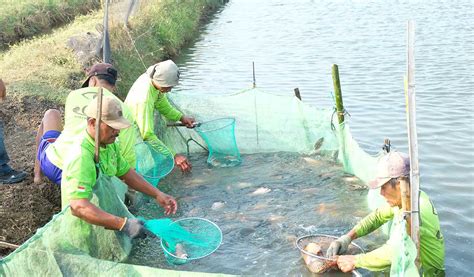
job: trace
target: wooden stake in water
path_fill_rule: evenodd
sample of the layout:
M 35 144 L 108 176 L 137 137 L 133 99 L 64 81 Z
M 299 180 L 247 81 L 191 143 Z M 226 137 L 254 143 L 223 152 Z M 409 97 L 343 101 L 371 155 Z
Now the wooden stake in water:
M 95 150 L 94 159 L 96 164 L 100 163 L 99 162 L 100 144 L 100 124 L 101 120 L 102 104 L 102 97 L 103 91 L 102 87 L 98 87 L 97 97 L 98 101 L 97 102 L 97 109 L 95 127 Z
M 418 152 L 418 148 L 416 124 L 416 110 L 415 77 L 414 73 L 415 69 L 414 50 L 414 30 L 415 28 L 414 23 L 411 19 L 407 25 L 407 84 L 406 89 L 407 121 L 409 148 L 410 166 L 411 202 L 411 215 L 409 223 L 411 229 L 409 233 L 417 248 L 417 255 L 416 263 L 419 268 L 419 219 L 420 215 L 419 210 L 419 173 Z
M 254 62 L 252 62 L 253 74 L 253 88 L 256 88 L 256 82 L 255 71 L 255 67 Z
M 300 100 L 303 100 L 301 99 L 301 95 L 299 89 L 299 88 L 295 88 L 294 91 L 296 97 Z
M 257 147 L 259 144 L 259 132 L 258 123 L 257 102 L 257 95 L 255 90 L 254 106 L 255 110 L 255 117 L 256 125 L 255 123 L 256 129 L 256 133 Z M 253 72 L 253 88 L 256 88 L 256 82 L 255 71 L 255 67 L 254 62 L 252 62 Z
M 344 109 L 343 105 L 342 94 L 339 76 L 338 66 L 334 63 L 332 66 L 332 74 L 334 90 L 335 95 L 336 109 L 338 117 L 338 120 L 339 124 L 343 123 L 344 121 Z
M 339 76 L 338 66 L 334 63 L 332 66 L 332 76 L 334 89 L 336 109 L 336 114 L 337 112 L 339 126 L 338 127 L 339 133 L 338 137 L 339 143 L 339 159 L 342 160 L 343 165 L 344 169 L 348 169 L 350 165 L 348 156 L 345 150 L 347 149 L 345 148 L 346 142 L 344 132 L 344 126 L 341 124 L 344 123 L 344 110 L 342 97 L 342 93 Z

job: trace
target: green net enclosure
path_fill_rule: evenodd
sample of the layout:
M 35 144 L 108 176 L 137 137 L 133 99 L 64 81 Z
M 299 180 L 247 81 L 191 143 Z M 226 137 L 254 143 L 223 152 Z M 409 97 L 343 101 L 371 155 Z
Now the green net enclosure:
M 363 151 L 351 135 L 348 124 L 339 125 L 332 121 L 333 108 L 310 107 L 292 95 L 273 94 L 257 89 L 249 89 L 231 95 L 211 96 L 177 93 L 169 94 L 169 99 L 183 112 L 194 116 L 200 122 L 205 122 L 220 118 L 235 118 L 235 140 L 240 154 L 264 153 L 285 151 L 294 153 L 327 155 L 343 165 L 346 172 L 354 174 L 364 181 L 372 179 L 376 158 Z M 214 274 L 166 270 L 120 263 L 127 256 L 132 243 L 117 232 L 98 227 L 94 227 L 71 215 L 69 209 L 65 209 L 56 216 L 18 249 L 0 261 L 0 276 L 59 276 L 63 275 L 88 276 L 139 276 L 146 275 L 179 276 L 225 276 L 220 274 Z M 123 204 L 124 196 L 127 188 L 119 179 L 102 177 L 98 180 L 102 185 L 100 190 L 95 191 L 96 203 L 108 211 L 120 216 L 131 216 Z M 204 150 L 195 143 L 188 143 L 187 139 L 192 138 L 204 145 L 204 139 L 191 129 L 167 128 L 165 120 L 158 120 L 155 125 L 156 131 L 167 146 L 179 153 L 186 153 L 189 144 L 190 154 Z M 155 163 L 162 164 L 150 147 L 142 145 L 137 148 L 139 160 L 146 161 L 137 165 L 139 173 L 147 177 L 160 178 L 162 169 L 166 172 L 167 165 L 155 167 Z M 383 200 L 377 190 L 371 190 L 367 198 L 370 207 L 374 208 Z
M 241 161 L 240 153 L 236 142 L 234 130 L 235 130 L 235 118 L 221 118 L 202 123 L 200 126 L 196 127 L 196 130 L 206 143 L 208 147 L 209 153 L 208 159 L 207 161 L 210 165 L 220 167 L 229 167 L 239 165 Z

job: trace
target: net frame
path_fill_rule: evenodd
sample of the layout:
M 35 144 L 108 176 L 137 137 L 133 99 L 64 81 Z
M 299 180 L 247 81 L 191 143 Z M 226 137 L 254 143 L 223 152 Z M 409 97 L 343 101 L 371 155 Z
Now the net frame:
M 304 246 L 300 245 L 303 240 L 313 237 L 321 237 L 335 239 L 339 238 L 336 236 L 324 234 L 310 234 L 312 235 L 307 235 L 299 237 L 295 242 L 295 246 L 303 253 L 311 257 L 326 261 L 335 261 L 337 260 L 333 259 L 322 256 L 315 255 L 315 254 L 304 250 Z M 362 247 L 351 241 L 350 245 L 354 247 L 362 253 L 366 253 L 365 252 Z
M 175 259 L 179 261 L 189 261 L 201 259 L 206 257 L 210 255 L 216 251 L 220 246 L 222 244 L 223 236 L 222 231 L 219 226 L 215 223 L 207 219 L 198 217 L 187 217 L 189 218 L 185 218 L 174 221 L 172 224 L 179 224 L 179 222 L 187 221 L 192 220 L 199 220 L 204 221 L 215 227 L 216 230 L 218 230 L 219 238 L 219 242 L 213 250 L 206 254 L 201 256 L 195 257 L 189 257 L 185 259 L 182 258 L 175 255 L 169 251 L 168 250 L 164 245 L 165 241 L 161 238 L 160 239 L 160 243 L 161 247 L 165 253 L 165 255 L 168 255 Z

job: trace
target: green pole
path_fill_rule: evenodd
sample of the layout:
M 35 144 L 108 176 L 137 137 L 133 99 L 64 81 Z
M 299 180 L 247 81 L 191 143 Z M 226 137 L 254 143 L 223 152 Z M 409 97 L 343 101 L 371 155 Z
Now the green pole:
M 336 107 L 338 118 L 339 125 L 340 124 L 344 122 L 344 110 L 343 103 L 342 94 L 339 76 L 338 66 L 334 63 L 332 66 L 332 74 L 333 82 L 335 97 Z

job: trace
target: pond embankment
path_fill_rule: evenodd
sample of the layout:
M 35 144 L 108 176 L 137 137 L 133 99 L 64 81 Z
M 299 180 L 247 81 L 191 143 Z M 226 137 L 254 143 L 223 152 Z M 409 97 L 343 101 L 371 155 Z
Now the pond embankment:
M 84 76 L 83 69 L 97 60 L 97 46 L 100 41 L 104 10 L 97 10 L 74 18 L 68 25 L 52 30 L 41 36 L 19 42 L 0 54 L 0 77 L 7 83 L 7 101 L 0 104 L 0 123 L 4 124 L 6 147 L 11 160 L 10 165 L 16 169 L 26 171 L 28 175 L 27 179 L 19 184 L 9 185 L 0 185 L 0 241 L 19 245 L 28 239 L 36 230 L 50 220 L 53 214 L 60 210 L 60 189 L 46 181 L 39 185 L 33 184 L 33 168 L 35 156 L 34 136 L 43 114 L 47 109 L 56 108 L 61 110 L 67 94 L 72 90 L 79 88 Z M 161 60 L 179 55 L 180 50 L 197 36 L 199 26 L 205 23 L 207 18 L 220 8 L 225 1 L 219 0 L 201 0 L 187 1 L 165 0 L 142 0 L 135 9 L 126 28 L 122 21 L 111 17 L 110 34 L 112 53 L 112 61 L 119 71 L 118 91 L 121 96 L 125 96 L 132 83 L 145 70 L 143 66 L 149 66 Z M 7 254 L 13 250 L 0 247 L 0 256 Z M 111 12 L 116 4 L 123 1 L 111 1 Z

